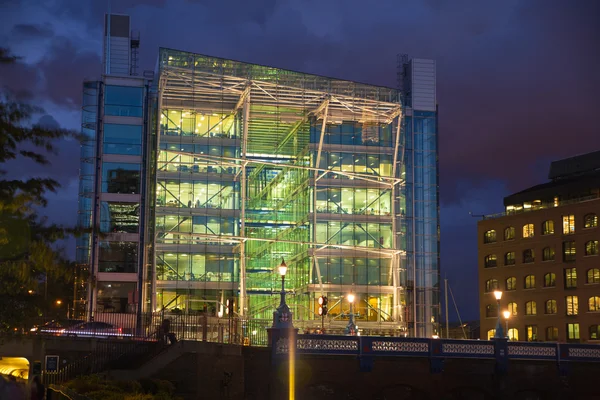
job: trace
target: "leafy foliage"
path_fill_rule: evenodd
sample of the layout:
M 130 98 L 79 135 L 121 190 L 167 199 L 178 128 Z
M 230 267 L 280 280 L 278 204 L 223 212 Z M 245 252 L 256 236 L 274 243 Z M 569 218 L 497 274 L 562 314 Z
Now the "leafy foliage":
M 180 399 L 174 396 L 175 388 L 173 384 L 167 381 L 159 380 L 155 379 L 151 380 L 147 379 L 142 381 L 116 381 L 106 380 L 98 375 L 89 375 L 85 376 L 81 376 L 69 382 L 65 385 L 79 394 L 84 395 L 89 399 L 98 400 L 176 400 Z
M 48 293 L 58 292 L 65 300 L 72 290 L 65 291 L 71 284 L 73 277 L 73 266 L 56 246 L 57 242 L 75 231 L 58 225 L 48 224 L 46 220 L 37 215 L 38 208 L 46 206 L 47 202 L 45 195 L 48 191 L 54 192 L 61 186 L 54 179 L 34 177 L 23 179 L 11 179 L 2 165 L 21 156 L 41 165 L 49 165 L 47 154 L 56 153 L 56 141 L 68 137 L 78 137 L 78 135 L 63 129 L 51 129 L 30 123 L 32 118 L 43 111 L 41 108 L 21 102 L 12 95 L 9 90 L 3 88 L 0 97 L 0 305 L 0 332 L 24 327 L 28 319 L 47 311 L 50 307 Z M 8 49 L 0 48 L 0 67 L 4 64 L 15 63 L 18 58 L 11 54 Z

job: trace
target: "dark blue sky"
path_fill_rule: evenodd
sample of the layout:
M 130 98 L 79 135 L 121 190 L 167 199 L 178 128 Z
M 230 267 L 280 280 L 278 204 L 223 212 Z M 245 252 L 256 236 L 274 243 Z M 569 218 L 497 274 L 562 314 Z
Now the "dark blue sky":
M 141 32 L 141 69 L 154 69 L 158 46 L 162 46 L 382 85 L 396 86 L 396 53 L 437 60 L 438 78 L 442 254 L 442 276 L 448 276 L 463 319 L 478 318 L 476 220 L 468 215 L 502 211 L 502 196 L 546 180 L 549 160 L 600 149 L 598 114 L 600 109 L 600 0 L 513 0 L 495 1 L 473 0 L 378 0 L 367 2 L 363 0 L 250 0 L 165 0 L 143 1 L 113 0 L 112 12 L 131 14 L 133 27 Z M 103 13 L 107 10 L 108 1 L 58 0 L 44 2 L 25 0 L 0 4 L 0 43 L 24 57 L 19 65 L 1 70 L 0 84 L 26 94 L 46 109 L 45 121 L 78 130 L 80 116 L 81 84 L 84 78 L 95 78 L 100 73 Z M 78 144 L 66 141 L 51 168 L 32 166 L 17 160 L 12 166 L 13 176 L 36 174 L 55 177 L 63 184 L 61 191 L 51 196 L 47 214 L 55 221 L 75 223 L 77 202 Z

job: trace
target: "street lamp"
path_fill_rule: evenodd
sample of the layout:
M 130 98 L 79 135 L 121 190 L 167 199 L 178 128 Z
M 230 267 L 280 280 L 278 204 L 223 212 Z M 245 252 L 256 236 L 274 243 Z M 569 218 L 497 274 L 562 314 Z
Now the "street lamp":
M 493 292 L 495 297 L 497 301 L 497 320 L 495 333 L 494 338 L 497 339 L 503 339 L 504 337 L 502 329 L 501 319 L 500 306 L 500 301 L 502 297 L 502 292 L 498 290 L 497 290 Z
M 283 258 L 281 263 L 278 267 L 278 271 L 281 277 L 282 287 L 281 285 L 280 299 L 280 303 L 277 309 L 274 313 L 273 328 L 293 328 L 292 321 L 292 315 L 290 311 L 289 307 L 286 303 L 285 294 L 285 277 L 288 268 Z
M 511 313 L 509 310 L 505 310 L 504 312 L 503 310 L 503 315 L 506 321 L 506 336 L 509 340 L 510 339 L 509 335 L 508 322 L 509 317 L 510 319 Z
M 62 302 L 61 300 L 56 300 L 56 305 L 59 306 L 63 303 Z
M 349 321 L 346 327 L 345 332 L 345 333 L 353 336 L 356 335 L 356 327 L 354 322 L 353 303 L 355 299 L 355 294 L 351 293 L 347 295 L 347 299 L 350 304 L 350 308 Z

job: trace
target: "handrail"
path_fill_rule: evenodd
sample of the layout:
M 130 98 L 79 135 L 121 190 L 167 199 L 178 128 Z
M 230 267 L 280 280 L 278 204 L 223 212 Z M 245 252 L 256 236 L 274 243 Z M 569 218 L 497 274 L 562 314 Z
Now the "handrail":
M 49 390 L 62 396 L 62 398 L 53 395 L 51 399 L 61 399 L 63 398 L 67 400 L 89 400 L 89 397 L 79 394 L 72 390 L 63 386 L 52 384 L 48 386 Z
M 595 200 L 600 199 L 600 192 L 599 194 L 587 196 L 580 197 L 567 200 L 558 201 L 557 205 L 553 202 L 542 203 L 541 206 L 526 208 L 518 209 L 520 210 L 507 211 L 499 213 L 484 215 L 481 217 L 485 220 L 490 219 L 500 218 L 506 216 L 519 214 L 544 209 L 553 208 Z

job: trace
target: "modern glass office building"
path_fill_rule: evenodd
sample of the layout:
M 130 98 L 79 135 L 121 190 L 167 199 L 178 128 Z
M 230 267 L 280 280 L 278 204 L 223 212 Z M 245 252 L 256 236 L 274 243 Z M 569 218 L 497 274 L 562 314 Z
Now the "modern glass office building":
M 355 293 L 354 311 L 360 328 L 376 327 L 414 336 L 428 336 L 437 333 L 439 306 L 438 292 L 437 115 L 435 99 L 435 62 L 428 60 L 407 60 L 402 64 L 404 91 L 162 48 L 153 77 L 132 77 L 130 60 L 128 73 L 110 71 L 115 60 L 106 55 L 105 74 L 100 82 L 85 82 L 84 131 L 90 139 L 82 149 L 80 221 L 100 231 L 78 240 L 78 260 L 89 269 L 87 291 L 79 297 L 86 313 L 139 313 L 161 310 L 222 316 L 227 300 L 234 301 L 237 314 L 246 318 L 268 318 L 279 301 L 280 279 L 276 268 L 284 259 L 288 266 L 286 286 L 295 320 L 319 323 L 317 299 L 323 295 L 329 297 L 329 323 L 348 319 L 347 293 Z M 129 23 L 128 16 L 110 15 L 105 37 L 105 54 L 121 43 L 113 30 Z

